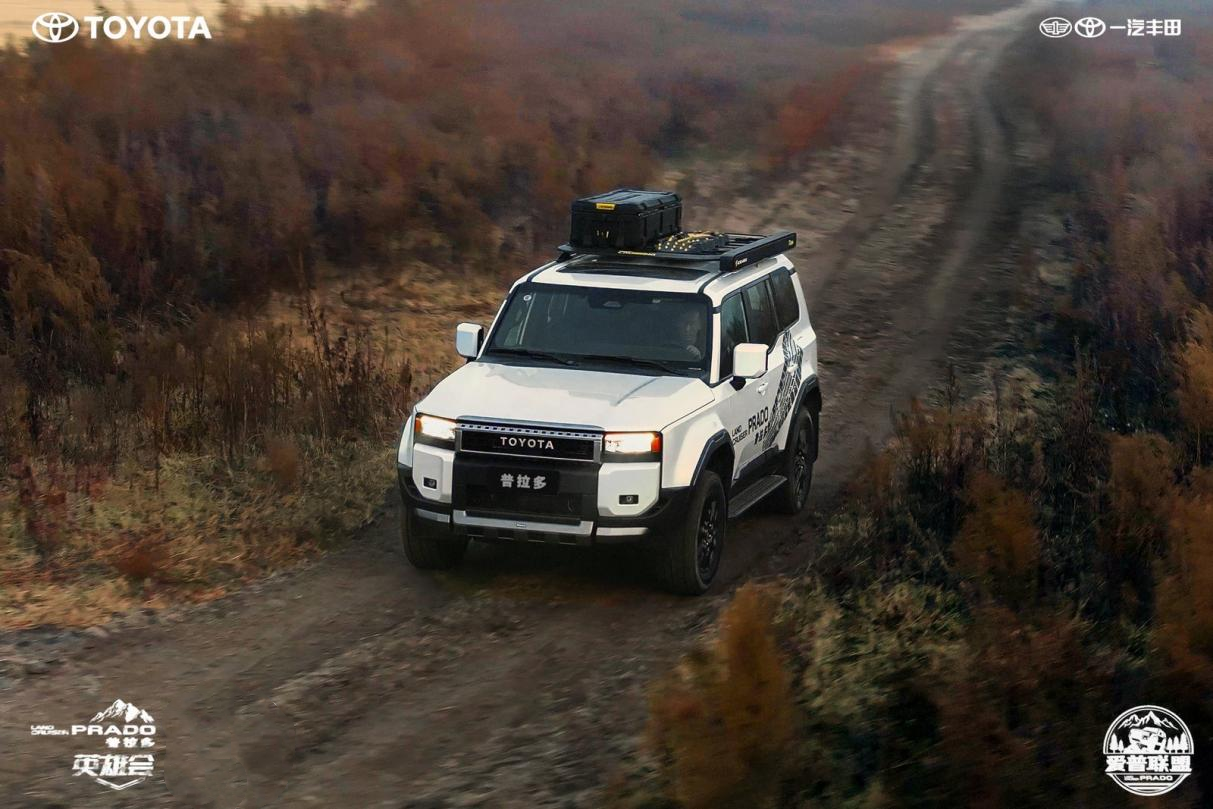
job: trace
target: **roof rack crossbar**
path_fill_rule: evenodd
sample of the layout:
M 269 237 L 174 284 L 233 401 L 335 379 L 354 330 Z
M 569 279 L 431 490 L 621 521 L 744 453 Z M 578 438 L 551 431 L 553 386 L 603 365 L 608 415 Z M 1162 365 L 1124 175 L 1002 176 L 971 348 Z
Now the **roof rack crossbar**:
M 610 248 L 578 248 L 568 244 L 560 245 L 558 261 L 565 262 L 577 256 L 642 257 L 681 262 L 706 264 L 715 263 L 719 273 L 727 273 L 746 267 L 763 259 L 777 255 L 793 248 L 796 243 L 796 232 L 782 231 L 770 235 L 724 234 L 728 240 L 723 248 L 715 252 L 697 253 L 655 250 L 629 250 Z

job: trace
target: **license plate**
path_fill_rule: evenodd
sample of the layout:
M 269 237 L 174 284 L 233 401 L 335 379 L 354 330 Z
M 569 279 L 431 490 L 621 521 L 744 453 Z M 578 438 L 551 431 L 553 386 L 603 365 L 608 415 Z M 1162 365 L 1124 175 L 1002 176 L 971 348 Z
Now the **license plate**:
M 512 469 L 502 469 L 495 472 L 490 482 L 492 486 L 500 491 L 523 492 L 541 494 L 556 494 L 559 490 L 557 473 L 546 471 L 540 472 Z

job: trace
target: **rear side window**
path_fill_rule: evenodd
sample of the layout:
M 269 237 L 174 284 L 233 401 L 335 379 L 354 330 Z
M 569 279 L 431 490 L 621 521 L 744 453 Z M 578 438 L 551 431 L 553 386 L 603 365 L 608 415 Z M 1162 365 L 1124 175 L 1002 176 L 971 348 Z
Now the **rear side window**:
M 768 281 L 764 280 L 752 285 L 743 290 L 744 307 L 749 329 L 749 342 L 772 345 L 779 331 L 778 321 L 770 295 Z
M 790 273 L 786 272 L 779 272 L 771 276 L 771 283 L 780 330 L 788 328 L 798 320 L 800 315 L 798 302 Z
M 742 300 L 740 294 L 734 294 L 723 301 L 721 308 L 721 334 L 720 379 L 726 379 L 732 376 L 733 366 L 733 353 L 736 346 L 748 341 L 746 320 Z

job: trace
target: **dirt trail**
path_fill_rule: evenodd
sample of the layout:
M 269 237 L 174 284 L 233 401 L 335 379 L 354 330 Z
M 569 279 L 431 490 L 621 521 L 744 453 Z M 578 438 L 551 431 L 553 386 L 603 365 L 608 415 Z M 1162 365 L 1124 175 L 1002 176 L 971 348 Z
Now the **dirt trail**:
M 0 692 L 0 807 L 260 807 L 324 805 L 369 807 L 520 806 L 593 806 L 605 778 L 633 751 L 644 717 L 644 689 L 711 620 L 732 586 L 804 560 L 812 546 L 810 522 L 799 525 L 759 513 L 732 526 L 723 582 L 715 596 L 682 600 L 658 594 L 627 554 L 579 554 L 479 547 L 465 568 L 448 575 L 419 574 L 396 553 L 396 517 L 389 509 L 357 544 L 304 570 L 146 628 L 121 632 L 65 652 L 62 666 Z M 732 215 L 757 228 L 770 221 L 819 235 L 796 256 L 820 338 L 825 407 L 823 444 L 814 497 L 818 507 L 831 500 L 865 446 L 887 434 L 889 411 L 939 381 L 950 338 L 976 296 L 989 290 L 990 225 L 1007 211 L 1008 139 L 987 95 L 987 80 L 1004 47 L 1031 23 L 1031 6 L 967 21 L 954 32 L 907 54 L 887 90 L 898 111 L 896 127 L 822 156 L 846 164 L 834 174 L 851 182 L 845 190 L 825 188 L 813 169 L 752 201 L 730 199 Z M 112 792 L 69 774 L 73 744 L 62 738 L 30 738 L 30 723 L 78 724 L 120 696 L 152 712 L 158 724 L 157 777 L 127 792 Z M 713 180 L 707 171 L 698 192 L 710 200 L 713 182 L 728 185 L 727 170 Z

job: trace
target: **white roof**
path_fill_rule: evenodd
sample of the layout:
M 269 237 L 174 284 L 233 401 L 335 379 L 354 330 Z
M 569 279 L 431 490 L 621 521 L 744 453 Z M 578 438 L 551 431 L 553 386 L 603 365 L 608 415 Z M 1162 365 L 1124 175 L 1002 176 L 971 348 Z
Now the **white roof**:
M 780 267 L 794 268 L 791 261 L 783 254 L 759 261 L 750 267 L 723 274 L 714 269 L 705 269 L 710 265 L 706 262 L 701 265 L 692 263 L 678 264 L 634 261 L 626 263 L 610 257 L 600 258 L 576 257 L 564 262 L 554 261 L 520 278 L 517 283 L 526 282 L 602 288 L 643 290 L 657 292 L 702 293 L 708 295 L 714 305 L 718 305 L 728 293 Z

